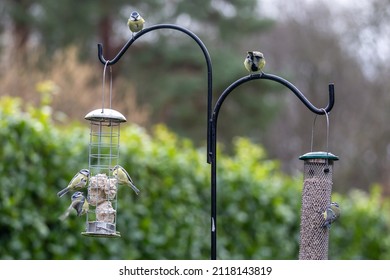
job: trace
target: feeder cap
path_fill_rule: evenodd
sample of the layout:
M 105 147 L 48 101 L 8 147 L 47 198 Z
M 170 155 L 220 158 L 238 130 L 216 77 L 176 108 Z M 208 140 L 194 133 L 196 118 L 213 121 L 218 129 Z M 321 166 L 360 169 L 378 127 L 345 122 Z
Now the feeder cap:
M 97 122 L 110 121 L 116 122 L 118 123 L 127 121 L 125 117 L 119 112 L 115 110 L 111 109 L 97 109 L 92 111 L 85 116 L 85 119 L 91 121 L 99 121 Z
M 339 159 L 338 156 L 337 156 L 333 154 L 332 153 L 319 151 L 320 152 L 310 152 L 303 155 L 298 158 L 302 160 L 319 159 L 323 159 L 334 160 L 334 161 Z

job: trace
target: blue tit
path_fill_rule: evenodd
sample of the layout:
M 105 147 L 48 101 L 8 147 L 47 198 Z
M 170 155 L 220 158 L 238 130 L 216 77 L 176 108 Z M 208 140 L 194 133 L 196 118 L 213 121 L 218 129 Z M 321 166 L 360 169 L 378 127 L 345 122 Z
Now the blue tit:
M 71 197 L 71 203 L 67 210 L 65 212 L 60 218 L 62 220 L 66 219 L 69 215 L 72 209 L 75 209 L 78 217 L 88 212 L 89 208 L 89 205 L 87 200 L 84 196 L 82 192 L 76 191 Z
M 58 197 L 62 197 L 64 195 L 68 192 L 72 190 L 73 191 L 77 189 L 81 189 L 81 188 L 85 187 L 89 179 L 90 175 L 90 171 L 87 169 L 81 169 L 72 179 L 66 188 L 63 189 L 57 193 Z
M 133 11 L 130 15 L 127 24 L 131 32 L 133 32 L 133 33 L 141 31 L 143 29 L 145 21 L 137 11 Z
M 262 53 L 258 51 L 249 51 L 248 50 L 247 55 L 244 61 L 244 65 L 247 70 L 252 74 L 252 73 L 261 72 L 264 67 L 266 63 L 263 53 Z
M 340 208 L 337 202 L 332 202 L 325 210 L 322 214 L 325 220 L 322 226 L 323 227 L 327 227 L 329 230 L 331 225 L 336 219 L 338 219 L 340 215 Z
M 137 195 L 138 195 L 140 191 L 137 189 L 132 180 L 130 176 L 126 170 L 122 167 L 120 165 L 116 165 L 113 169 L 112 167 L 113 176 L 117 179 L 119 184 L 125 184 L 131 187 Z

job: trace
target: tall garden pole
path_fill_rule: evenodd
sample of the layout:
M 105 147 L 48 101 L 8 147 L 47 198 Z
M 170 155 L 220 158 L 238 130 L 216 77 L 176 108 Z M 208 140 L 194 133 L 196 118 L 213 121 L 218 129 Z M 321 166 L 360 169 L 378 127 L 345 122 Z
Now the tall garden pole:
M 211 136 L 207 138 L 212 142 L 209 146 L 211 149 L 211 172 L 212 214 L 212 229 L 216 235 L 217 227 L 217 157 L 216 153 L 217 149 L 217 126 L 218 116 L 223 103 L 229 94 L 240 85 L 250 81 L 260 79 L 273 81 L 283 85 L 292 91 L 307 108 L 315 114 L 322 115 L 330 112 L 334 105 L 334 85 L 329 83 L 329 101 L 326 108 L 317 108 L 290 82 L 278 76 L 264 73 L 254 74 L 241 78 L 230 85 L 220 96 L 217 101 L 212 113 L 211 123 L 209 126 Z M 212 247 L 214 251 L 212 255 L 216 257 L 217 253 L 217 249 L 216 238 Z

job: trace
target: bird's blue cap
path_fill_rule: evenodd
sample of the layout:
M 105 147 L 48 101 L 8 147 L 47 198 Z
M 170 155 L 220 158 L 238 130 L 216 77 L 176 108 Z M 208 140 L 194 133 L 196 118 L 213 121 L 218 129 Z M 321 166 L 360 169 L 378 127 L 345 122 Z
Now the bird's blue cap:
M 133 11 L 130 16 L 131 18 L 135 18 L 135 19 L 140 16 L 138 12 L 137 11 Z

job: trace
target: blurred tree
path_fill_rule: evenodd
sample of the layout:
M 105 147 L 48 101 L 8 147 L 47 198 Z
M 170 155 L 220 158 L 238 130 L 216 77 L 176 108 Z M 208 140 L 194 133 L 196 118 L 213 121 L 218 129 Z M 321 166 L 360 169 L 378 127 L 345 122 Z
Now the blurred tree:
M 132 1 L 131 5 L 125 0 L 105 1 L 91 1 L 62 0 L 56 1 L 42 0 L 29 2 L 29 8 L 26 9 L 9 0 L 9 8 L 28 20 L 23 21 L 30 38 L 34 36 L 45 49 L 45 55 L 49 55 L 70 45 L 78 45 L 82 59 L 89 57 L 96 61 L 96 42 L 102 42 L 104 46 L 104 56 L 108 59 L 112 58 L 131 35 L 126 25 L 127 18 L 132 10 L 137 10 L 145 17 L 147 26 L 159 23 L 176 23 L 191 30 L 203 40 L 212 56 L 214 72 L 214 95 L 217 96 L 233 81 L 247 73 L 243 66 L 243 61 L 247 50 L 258 49 L 260 41 L 256 39 L 253 45 L 248 46 L 242 43 L 254 34 L 271 27 L 272 21 L 258 16 L 258 1 L 217 0 L 204 0 L 195 2 L 178 0 L 173 1 Z M 134 88 L 140 106 L 148 105 L 150 124 L 164 122 L 182 135 L 188 136 L 202 143 L 205 139 L 206 111 L 206 67 L 203 55 L 197 45 L 187 36 L 176 31 L 165 30 L 148 34 L 137 42 L 114 68 L 114 78 L 121 76 L 126 77 L 127 82 L 115 96 L 114 104 L 123 107 L 121 111 L 131 119 L 132 108 L 126 108 L 124 100 L 135 97 L 127 95 L 127 88 Z M 256 124 L 259 128 L 264 128 L 268 122 L 277 112 L 275 102 L 271 102 L 266 93 L 269 87 L 266 83 L 260 86 L 253 84 L 245 88 L 248 93 L 239 98 L 232 99 L 230 106 L 226 106 L 226 121 L 221 121 L 221 137 L 229 139 L 234 135 L 249 129 L 252 124 Z M 230 124 L 234 122 L 239 108 L 244 112 L 242 124 L 232 130 Z M 263 95 L 259 95 L 255 103 L 250 93 L 263 90 Z M 249 116 L 256 111 L 260 112 L 255 121 Z M 10 19 L 16 22 L 16 16 Z
M 12 20 L 13 26 L 12 25 L 13 43 L 14 47 L 17 52 L 24 53 L 26 50 L 27 44 L 33 25 L 33 18 L 29 11 L 33 3 L 28 0 L 14 0 L 10 2 L 9 10 L 9 14 Z
M 339 38 L 343 45 L 355 59 L 359 62 L 359 66 L 368 81 L 366 81 L 366 86 L 359 91 L 359 97 L 353 101 L 361 110 L 355 110 L 360 123 L 357 127 L 356 137 L 358 141 L 360 157 L 356 154 L 351 156 L 353 161 L 358 162 L 360 166 L 358 174 L 364 174 L 366 180 L 377 181 L 385 185 L 386 193 L 390 195 L 390 126 L 388 125 L 390 100 L 390 82 L 388 78 L 390 67 L 388 62 L 390 58 L 390 17 L 389 0 L 378 0 L 368 1 L 360 1 L 358 5 L 353 5 L 344 11 L 344 23 L 338 31 Z M 335 15 L 340 15 L 340 11 Z M 361 179 L 359 175 L 357 180 Z
M 305 9 L 300 9 L 295 5 L 280 1 L 278 23 L 271 31 L 263 35 L 268 56 L 268 66 L 290 78 L 307 96 L 316 106 L 326 106 L 328 96 L 328 83 L 335 83 L 336 97 L 335 106 L 330 115 L 330 151 L 340 156 L 340 160 L 337 164 L 335 174 L 336 188 L 359 188 L 367 190 L 372 182 L 380 182 L 389 185 L 389 149 L 390 129 L 387 120 L 389 116 L 388 109 L 390 102 L 388 91 L 390 85 L 385 70 L 389 67 L 386 61 L 381 61 L 380 57 L 386 57 L 390 52 L 375 44 L 376 40 L 369 41 L 367 45 L 362 40 L 362 32 L 379 36 L 382 42 L 383 37 L 366 29 L 383 30 L 388 28 L 388 21 L 376 7 L 380 1 L 362 1 L 361 5 L 343 9 L 329 5 L 324 1 L 317 1 L 305 5 Z M 265 146 L 272 156 L 282 159 L 285 170 L 293 171 L 297 166 L 297 157 L 310 149 L 311 132 L 314 115 L 309 112 L 289 93 L 279 98 L 285 105 L 282 112 L 270 126 L 271 130 L 263 137 Z M 324 117 L 318 117 L 315 129 L 314 149 L 322 150 L 326 149 L 326 122 Z M 381 20 L 375 20 L 376 27 L 364 24 L 377 15 Z M 282 37 L 284 44 L 277 44 Z M 387 34 L 387 40 L 390 44 L 390 39 Z M 373 69 L 383 69 L 378 72 Z

